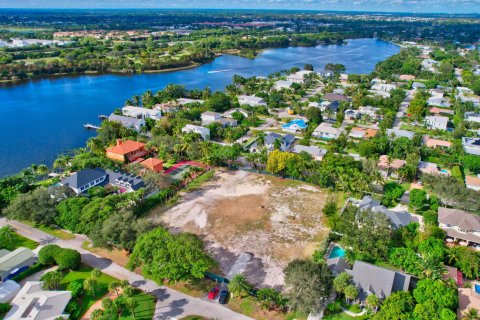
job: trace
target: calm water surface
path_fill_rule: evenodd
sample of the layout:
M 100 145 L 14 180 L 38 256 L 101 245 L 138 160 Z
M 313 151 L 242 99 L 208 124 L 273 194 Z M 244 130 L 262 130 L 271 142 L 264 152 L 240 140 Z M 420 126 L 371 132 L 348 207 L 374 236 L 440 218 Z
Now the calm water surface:
M 113 75 L 88 75 L 31 81 L 27 83 L 9 87 L 0 87 L 0 131 L 2 135 L 0 142 L 0 177 L 15 173 L 33 163 L 44 163 L 50 165 L 57 155 L 68 150 L 84 146 L 87 139 L 96 133 L 83 129 L 82 124 L 87 123 L 98 123 L 97 115 L 110 113 L 115 109 L 121 107 L 125 100 L 136 94 L 140 94 L 149 89 L 154 91 L 161 89 L 170 83 L 184 84 L 188 89 L 209 87 L 213 90 L 220 90 L 230 83 L 234 74 L 239 74 L 246 77 L 258 75 L 263 76 L 296 66 L 302 68 L 305 63 L 312 63 L 316 70 L 322 70 L 326 63 L 340 63 L 346 65 L 348 73 L 368 73 L 372 71 L 376 63 L 398 52 L 399 48 L 393 44 L 373 39 L 358 39 L 349 41 L 347 45 L 320 46 L 311 48 L 294 48 L 276 49 L 265 51 L 255 59 L 249 59 L 227 55 L 217 58 L 213 62 L 191 69 L 166 73 L 140 74 L 127 76 Z

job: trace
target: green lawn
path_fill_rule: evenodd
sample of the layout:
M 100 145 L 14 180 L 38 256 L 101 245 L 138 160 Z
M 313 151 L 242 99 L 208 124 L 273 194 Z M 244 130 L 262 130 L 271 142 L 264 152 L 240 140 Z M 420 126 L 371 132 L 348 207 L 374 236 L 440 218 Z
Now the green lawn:
M 46 233 L 63 240 L 71 240 L 75 238 L 75 236 L 69 232 L 65 231 L 60 228 L 56 228 L 52 226 L 36 225 L 35 223 L 28 221 L 23 221 L 21 222 L 32 227 L 40 230 Z
M 352 317 L 342 312 L 343 313 L 331 314 L 327 315 L 322 318 L 325 320 L 353 320 L 351 319 L 362 320 L 368 319 L 371 318 L 367 315 L 365 315 L 358 317 Z
M 135 318 L 128 309 L 120 318 L 120 320 L 151 320 L 154 314 L 156 303 L 156 299 L 151 295 L 147 294 L 140 290 L 136 290 L 133 298 L 137 301 L 137 305 L 135 308 Z
M 25 247 L 32 250 L 36 248 L 39 244 L 36 242 L 32 240 L 22 236 L 16 233 L 14 237 L 12 239 L 11 243 L 5 243 L 3 247 L 4 248 L 8 250 L 14 250 L 21 247 Z
M 108 284 L 115 281 L 119 281 L 117 279 L 103 273 L 102 274 L 99 280 L 99 287 L 96 291 L 94 297 L 91 292 L 86 292 L 79 297 L 78 300 L 80 307 L 78 313 L 72 315 L 72 318 L 77 319 L 82 315 L 93 305 L 95 301 L 101 299 L 108 291 Z M 69 290 L 70 283 L 78 279 L 83 280 L 87 279 L 90 275 L 93 268 L 82 264 L 78 270 L 68 272 L 65 276 L 62 281 L 62 289 Z

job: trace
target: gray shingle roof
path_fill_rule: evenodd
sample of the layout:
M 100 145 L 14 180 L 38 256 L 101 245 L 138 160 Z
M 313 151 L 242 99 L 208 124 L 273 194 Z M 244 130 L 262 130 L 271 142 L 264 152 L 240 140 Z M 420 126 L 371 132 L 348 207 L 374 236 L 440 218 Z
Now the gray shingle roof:
M 60 184 L 65 186 L 77 189 L 82 186 L 86 185 L 91 182 L 105 175 L 106 175 L 106 171 L 100 168 L 92 169 L 87 168 L 77 172 L 62 180 Z
M 109 121 L 114 121 L 122 123 L 124 126 L 131 127 L 138 127 L 143 120 L 141 119 L 134 118 L 115 114 L 111 114 L 109 117 Z
M 407 212 L 398 212 L 387 209 L 386 207 L 380 204 L 380 202 L 374 199 L 369 196 L 365 196 L 357 205 L 361 211 L 371 211 L 371 212 L 384 214 L 391 222 L 393 227 L 397 228 L 408 225 L 412 220 L 412 216 Z
M 440 207 L 438 211 L 438 219 L 439 223 L 453 225 L 466 230 L 476 230 L 480 231 L 480 216 L 475 215 L 469 213 L 462 210 L 445 208 Z

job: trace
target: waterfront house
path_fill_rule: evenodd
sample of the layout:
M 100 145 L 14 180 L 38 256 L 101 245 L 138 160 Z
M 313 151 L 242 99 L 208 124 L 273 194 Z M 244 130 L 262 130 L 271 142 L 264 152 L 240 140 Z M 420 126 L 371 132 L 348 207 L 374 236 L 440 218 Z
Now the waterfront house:
M 480 175 L 478 176 L 465 176 L 465 183 L 467 188 L 476 191 L 480 191 Z
M 160 110 L 150 109 L 144 108 L 142 107 L 126 106 L 122 108 L 122 114 L 125 116 L 140 119 L 148 119 L 159 120 L 162 116 L 162 114 Z
M 291 121 L 286 124 L 282 125 L 282 131 L 288 132 L 291 133 L 296 133 L 304 130 L 308 127 L 307 123 L 308 122 L 303 119 L 296 119 Z
M 293 83 L 303 84 L 305 80 L 305 76 L 306 76 L 313 73 L 313 71 L 306 70 L 302 70 L 289 75 L 286 77 L 287 81 L 289 81 Z
M 20 273 L 24 271 L 36 263 L 37 259 L 34 252 L 27 248 L 21 247 L 11 252 L 7 250 L 3 249 L 0 252 L 0 281 L 5 281 Z
M 446 131 L 447 129 L 449 119 L 448 117 L 440 116 L 426 116 L 425 119 L 425 124 L 429 129 L 434 130 L 439 130 Z
M 274 87 L 275 90 L 279 91 L 283 89 L 290 89 L 293 83 L 294 82 L 283 80 L 279 80 L 275 82 Z
M 105 170 L 99 168 L 93 169 L 87 168 L 80 171 L 74 173 L 60 181 L 58 185 L 68 187 L 73 190 L 76 194 L 80 194 L 85 193 L 89 189 L 93 187 L 98 186 L 104 183 L 107 178 L 107 174 Z
M 10 310 L 4 318 L 6 320 L 19 320 L 23 319 L 42 320 L 64 319 L 68 319 L 69 315 L 64 313 L 65 309 L 71 298 L 71 291 L 59 291 L 43 290 L 41 281 L 28 281 L 25 284 L 12 301 Z
M 360 212 L 369 212 L 372 214 L 381 214 L 386 216 L 389 220 L 391 224 L 392 228 L 397 229 L 400 227 L 405 226 L 414 221 L 410 213 L 406 211 L 394 211 L 390 210 L 384 206 L 378 201 L 369 196 L 364 196 L 362 200 L 352 203 L 358 207 Z
M 324 122 L 323 122 L 312 132 L 312 136 L 318 138 L 329 140 L 338 138 L 343 131 L 343 129 L 341 128 L 334 128 L 332 124 Z
M 200 126 L 193 125 L 191 124 L 187 124 L 182 130 L 183 133 L 195 133 L 199 134 L 202 138 L 204 140 L 210 140 L 210 130 L 207 128 Z
M 177 103 L 182 106 L 183 106 L 196 103 L 200 104 L 204 104 L 205 101 L 200 99 L 195 99 L 183 98 L 179 98 L 178 100 L 177 98 Z
M 480 123 L 480 112 L 475 112 L 471 111 L 473 112 L 465 112 L 464 117 L 465 121 L 471 122 Z
M 141 166 L 154 172 L 159 173 L 163 171 L 163 161 L 157 158 L 150 158 L 140 162 L 140 164 Z
M 119 161 L 125 163 L 133 162 L 140 158 L 144 157 L 150 153 L 145 147 L 145 143 L 135 141 L 131 140 L 121 141 L 123 140 L 117 138 L 115 146 L 109 147 L 106 150 L 106 156 L 111 159 L 115 161 Z
M 312 158 L 316 160 L 317 161 L 322 161 L 327 152 L 327 150 L 319 148 L 318 146 L 305 146 L 297 144 L 292 150 L 293 153 L 300 154 L 301 152 L 305 152 L 312 156 Z
M 452 209 L 440 207 L 438 210 L 438 219 L 439 227 L 445 231 L 448 237 L 453 239 L 455 241 L 460 241 L 465 242 L 468 244 L 480 244 L 480 216 L 457 209 Z
M 144 128 L 145 124 L 145 120 L 143 119 L 139 119 L 121 115 L 118 115 L 113 113 L 109 116 L 108 121 L 113 121 L 121 123 L 124 127 L 135 130 L 135 131 L 140 132 L 143 126 Z
M 243 95 L 238 96 L 239 105 L 247 105 L 251 107 L 266 106 L 267 106 L 267 104 L 264 99 L 259 97 L 253 96 Z
M 145 185 L 144 181 L 139 176 L 121 171 L 117 170 L 114 171 L 110 170 L 106 170 L 108 179 L 106 183 L 110 185 L 118 188 L 120 193 L 127 193 L 136 191 L 144 187 Z
M 462 140 L 463 147 L 465 152 L 469 154 L 478 155 L 480 155 L 480 138 L 475 138 L 463 137 Z
M 387 129 L 387 134 L 389 137 L 398 138 L 404 137 L 409 139 L 413 139 L 414 135 L 415 135 L 414 132 L 409 131 L 405 130 L 397 129 Z
M 173 113 L 178 111 L 179 110 L 177 104 L 175 103 L 170 102 L 168 103 L 157 104 L 152 108 L 155 110 L 159 111 L 163 113 Z
M 354 263 L 352 270 L 348 273 L 352 275 L 352 280 L 359 292 L 358 299 L 363 301 L 370 295 L 374 294 L 380 299 L 384 299 L 388 297 L 393 293 L 399 291 L 409 291 L 410 286 L 411 276 L 397 271 L 388 269 L 357 260 Z
M 233 118 L 233 114 L 238 113 L 242 115 L 242 116 L 246 118 L 249 116 L 249 112 L 244 109 L 240 108 L 233 108 L 235 109 L 231 109 L 223 113 L 223 117 L 226 118 Z

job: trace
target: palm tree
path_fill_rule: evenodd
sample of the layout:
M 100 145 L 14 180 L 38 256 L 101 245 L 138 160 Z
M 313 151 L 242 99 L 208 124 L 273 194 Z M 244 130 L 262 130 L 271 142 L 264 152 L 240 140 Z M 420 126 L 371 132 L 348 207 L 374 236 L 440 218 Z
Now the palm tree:
M 476 320 L 480 319 L 479 311 L 478 310 L 473 308 L 469 308 L 462 317 L 462 320 Z
M 255 133 L 257 144 L 257 145 L 262 146 L 264 145 L 265 141 L 265 133 L 263 131 L 259 131 Z
M 228 285 L 228 287 L 233 296 L 241 296 L 247 294 L 251 290 L 251 286 L 247 281 L 244 275 L 238 274 L 233 277 Z
M 41 278 L 42 284 L 42 288 L 45 290 L 55 290 L 59 288 L 60 288 L 61 282 L 63 278 L 63 273 L 59 271 L 52 271 L 44 274 Z
M 36 172 L 38 175 L 43 176 L 47 175 L 49 172 L 49 170 L 47 166 L 43 164 L 37 167 Z
M 357 298 L 358 296 L 358 290 L 354 285 L 350 285 L 346 287 L 344 291 L 345 297 L 347 299 L 347 303 L 350 303 L 350 300 L 353 300 Z
M 15 230 L 11 225 L 7 225 L 7 226 L 0 228 L 0 241 L 5 247 L 5 242 L 8 243 L 9 247 L 12 247 L 13 245 L 13 239 L 15 236 L 16 235 Z
M 132 314 L 134 319 L 136 318 L 135 311 L 135 309 L 137 306 L 138 305 L 137 300 L 134 299 L 136 298 L 130 297 L 128 298 L 127 298 L 125 302 L 127 307 L 129 308 Z
M 118 289 L 119 289 L 121 285 L 122 284 L 118 281 L 114 281 L 110 283 L 109 282 L 108 289 L 111 293 L 115 293 L 118 298 L 119 295 Z
M 282 145 L 281 139 L 275 139 L 274 144 L 274 148 L 275 150 L 279 150 L 281 149 L 281 145 Z
M 375 312 L 377 312 L 376 311 L 380 304 L 380 300 L 379 299 L 375 294 L 372 294 L 368 296 L 365 301 L 367 306 Z

